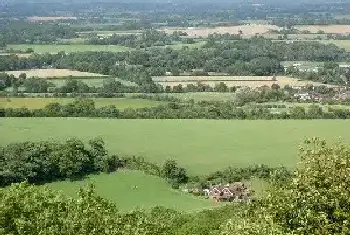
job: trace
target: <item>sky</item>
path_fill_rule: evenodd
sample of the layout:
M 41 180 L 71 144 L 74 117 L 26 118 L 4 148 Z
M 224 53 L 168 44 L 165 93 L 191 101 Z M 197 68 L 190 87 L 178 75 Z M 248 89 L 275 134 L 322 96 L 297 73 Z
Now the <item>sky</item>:
M 124 3 L 133 2 L 148 2 L 157 3 L 178 2 L 194 2 L 198 3 L 205 2 L 211 2 L 213 3 L 213 0 L 10 0 L 8 1 L 21 2 L 73 2 L 117 2 L 115 3 L 122 2 L 126 2 Z M 350 0 L 292 0 L 294 1 L 288 0 L 250 0 L 248 1 L 265 3 L 274 2 L 279 2 L 279 3 L 283 2 L 287 3 L 294 2 L 301 2 L 314 3 L 335 2 L 350 2 Z M 247 0 L 215 0 L 214 2 L 226 2 L 230 3 L 241 2 L 247 2 Z M 3 1 L 7 1 L 5 0 L 0 0 L 0 2 Z

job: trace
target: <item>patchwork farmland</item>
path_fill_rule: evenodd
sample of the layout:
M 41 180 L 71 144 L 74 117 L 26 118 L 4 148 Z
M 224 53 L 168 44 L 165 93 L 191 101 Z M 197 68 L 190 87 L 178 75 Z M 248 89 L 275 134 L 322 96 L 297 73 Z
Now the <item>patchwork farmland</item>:
M 281 28 L 279 27 L 274 25 L 262 24 L 245 24 L 247 25 L 229 26 L 216 27 L 210 28 L 200 27 L 178 28 L 165 28 L 164 30 L 167 34 L 171 34 L 175 31 L 179 31 L 186 32 L 189 37 L 208 37 L 208 35 L 216 33 L 219 34 L 226 34 L 224 33 L 237 34 L 241 32 L 242 30 L 242 34 L 246 36 L 254 36 L 257 34 L 264 34 L 268 33 L 272 30 L 278 30 Z
M 191 84 L 195 85 L 199 83 L 211 86 L 213 87 L 221 82 L 223 82 L 228 86 L 248 87 L 255 88 L 263 86 L 270 86 L 277 83 L 280 87 L 284 87 L 285 85 L 296 86 L 304 86 L 310 84 L 317 86 L 322 84 L 316 82 L 299 80 L 291 77 L 285 76 L 276 76 L 274 81 L 274 76 L 164 76 L 162 77 L 154 77 L 153 80 L 156 83 L 163 86 L 171 86 L 171 87 L 179 85 L 186 86 Z

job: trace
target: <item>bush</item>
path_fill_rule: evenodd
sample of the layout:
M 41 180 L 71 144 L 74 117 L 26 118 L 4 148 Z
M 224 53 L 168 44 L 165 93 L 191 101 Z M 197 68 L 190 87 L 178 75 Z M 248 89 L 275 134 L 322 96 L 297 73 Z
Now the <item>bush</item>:
M 252 216 L 244 216 L 241 215 L 229 220 L 223 227 L 222 235 L 288 235 L 284 232 L 283 227 L 275 223 L 274 222 L 272 217 L 267 215 Z
M 350 191 L 348 187 L 350 183 L 350 147 L 340 144 L 331 147 L 326 145 L 326 143 L 314 137 L 313 139 L 306 141 L 306 146 L 300 149 L 300 157 L 302 159 L 291 183 L 275 189 L 270 194 L 265 202 L 271 215 L 275 215 L 274 220 L 282 226 L 296 234 L 304 235 L 309 234 L 336 234 L 343 235 L 350 233 L 349 220 L 350 222 Z
M 184 168 L 178 167 L 177 163 L 173 160 L 167 160 L 164 164 L 162 170 L 162 176 L 172 183 L 170 184 L 177 186 L 177 184 L 187 183 L 188 182 L 188 178 L 186 170 Z
M 174 181 L 175 182 L 171 182 L 171 186 L 172 188 L 177 190 L 178 189 L 180 188 L 180 184 L 178 182 Z
M 74 178 L 87 175 L 92 172 L 103 171 L 109 171 L 115 168 L 115 158 L 108 157 L 102 140 L 98 139 L 91 140 L 88 148 L 82 141 L 72 138 L 62 143 L 53 141 L 32 142 L 14 143 L 8 145 L 0 149 L 0 186 L 7 185 L 13 183 L 27 181 L 31 183 L 39 183 L 67 178 Z
M 19 184 L 15 184 L 6 189 L 0 189 L 0 234 L 24 234 L 33 235 L 37 234 L 48 235 L 59 235 L 76 234 L 83 235 L 87 234 L 92 235 L 117 235 L 164 234 L 171 230 L 170 223 L 159 219 L 154 213 L 148 214 L 142 211 L 134 211 L 127 213 L 118 212 L 116 205 L 96 195 L 92 185 L 85 189 L 81 189 L 75 198 L 69 198 L 59 193 L 43 187 L 30 186 L 27 182 Z M 176 212 L 168 211 L 158 208 L 156 212 L 164 216 L 167 214 L 179 215 Z

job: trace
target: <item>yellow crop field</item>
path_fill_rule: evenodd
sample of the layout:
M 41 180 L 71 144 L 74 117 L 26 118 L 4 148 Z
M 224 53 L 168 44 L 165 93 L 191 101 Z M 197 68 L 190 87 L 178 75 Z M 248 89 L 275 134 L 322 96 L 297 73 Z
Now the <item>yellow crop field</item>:
M 93 76 L 100 77 L 104 75 L 93 73 L 76 71 L 67 69 L 30 69 L 30 70 L 10 71 L 6 71 L 5 73 L 9 74 L 13 74 L 17 78 L 20 74 L 25 73 L 27 74 L 27 77 L 32 77 L 49 78 L 73 76 Z

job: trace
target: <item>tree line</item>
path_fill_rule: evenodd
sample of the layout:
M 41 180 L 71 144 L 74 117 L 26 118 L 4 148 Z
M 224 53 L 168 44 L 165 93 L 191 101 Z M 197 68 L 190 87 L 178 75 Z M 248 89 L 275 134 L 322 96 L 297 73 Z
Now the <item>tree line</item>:
M 242 106 L 242 103 L 214 101 L 189 102 L 185 103 L 170 102 L 166 104 L 153 107 L 133 109 L 134 108 L 127 108 L 123 110 L 118 110 L 114 104 L 96 109 L 93 99 L 77 99 L 72 102 L 64 105 L 57 102 L 50 103 L 43 108 L 31 110 L 27 108 L 4 108 L 0 109 L 0 117 L 92 117 L 110 118 L 123 119 L 228 119 L 226 120 L 235 119 L 242 120 L 246 119 L 250 120 L 263 119 L 344 119 L 350 119 L 350 110 L 345 108 L 335 108 L 329 107 L 328 110 L 323 110 L 322 106 L 316 105 L 311 105 L 306 108 L 301 106 L 295 106 L 288 108 L 284 106 L 262 105 L 247 104 Z M 279 109 L 274 110 L 275 107 Z

